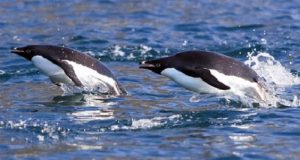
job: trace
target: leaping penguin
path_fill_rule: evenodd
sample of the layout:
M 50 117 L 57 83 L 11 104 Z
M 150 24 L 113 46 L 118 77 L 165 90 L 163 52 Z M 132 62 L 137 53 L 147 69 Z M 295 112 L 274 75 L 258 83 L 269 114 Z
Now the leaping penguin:
M 65 84 L 70 85 L 81 87 L 93 88 L 97 89 L 97 87 L 106 87 L 107 93 L 104 94 L 114 95 L 117 96 L 126 94 L 126 92 L 108 68 L 95 58 L 79 52 L 68 48 L 50 45 L 31 45 L 23 47 L 17 48 L 13 48 L 11 52 L 23 57 L 30 61 L 43 73 L 48 76 L 53 83 L 57 85 Z
M 177 54 L 173 56 L 147 61 L 142 61 L 139 68 L 148 69 L 158 74 L 164 75 L 177 83 L 187 89 L 199 93 L 205 93 L 222 94 L 231 93 L 239 95 L 241 94 L 250 96 L 249 95 L 264 101 L 266 97 L 265 91 L 260 83 L 260 78 L 255 71 L 241 62 L 238 61 L 226 56 L 211 52 L 201 51 L 185 51 Z

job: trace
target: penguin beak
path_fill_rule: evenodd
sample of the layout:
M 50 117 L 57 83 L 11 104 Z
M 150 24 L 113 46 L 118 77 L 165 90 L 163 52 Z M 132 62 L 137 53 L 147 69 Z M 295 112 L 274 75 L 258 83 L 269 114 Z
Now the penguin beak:
M 25 51 L 19 48 L 12 48 L 11 51 L 11 53 L 14 53 L 20 55 L 24 53 L 25 53 Z
M 148 69 L 155 68 L 155 65 L 147 63 L 147 61 L 142 61 L 141 63 L 140 61 L 140 65 L 139 68 Z

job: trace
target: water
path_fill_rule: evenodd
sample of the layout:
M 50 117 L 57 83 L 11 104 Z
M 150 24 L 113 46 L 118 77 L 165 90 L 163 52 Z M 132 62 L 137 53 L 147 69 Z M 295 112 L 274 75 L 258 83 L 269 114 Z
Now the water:
M 146 159 L 295 159 L 299 159 L 300 153 L 299 143 L 300 139 L 299 78 L 300 58 L 299 50 L 300 46 L 300 3 L 295 0 L 289 2 L 280 0 L 252 1 L 200 1 L 196 0 L 186 1 L 161 0 L 143 1 L 104 0 L 96 1 L 29 1 L 25 2 L 4 0 L 0 2 L 0 83 L 0 159 L 7 159 Z M 193 94 L 168 79 L 145 70 L 138 69 L 139 60 L 156 58 L 173 54 L 179 51 L 192 49 L 207 50 L 219 52 L 250 64 L 266 81 L 276 97 L 269 100 L 281 102 L 265 106 L 253 106 L 230 98 L 207 95 L 197 96 L 197 102 L 190 101 Z M 63 96 L 62 90 L 55 86 L 30 63 L 10 53 L 10 47 L 23 46 L 29 44 L 47 44 L 62 45 L 79 50 L 95 57 L 104 62 L 114 73 L 129 92 L 129 96 L 107 99 L 79 94 Z

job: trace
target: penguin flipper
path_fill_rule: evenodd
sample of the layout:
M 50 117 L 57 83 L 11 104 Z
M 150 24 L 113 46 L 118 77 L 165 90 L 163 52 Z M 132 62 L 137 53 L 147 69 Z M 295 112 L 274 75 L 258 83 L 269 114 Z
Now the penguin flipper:
M 223 90 L 229 90 L 230 88 L 230 87 L 226 85 L 219 81 L 216 77 L 212 75 L 209 69 L 203 68 L 186 68 L 182 69 L 178 69 L 180 70 L 184 73 L 190 76 L 194 77 L 198 77 L 202 79 L 203 81 L 216 88 Z
M 62 61 L 61 60 L 60 65 L 63 69 L 66 75 L 73 81 L 76 86 L 82 87 L 83 85 L 79 79 L 78 79 L 72 66 L 72 64 L 71 66 L 68 62 L 64 61 Z

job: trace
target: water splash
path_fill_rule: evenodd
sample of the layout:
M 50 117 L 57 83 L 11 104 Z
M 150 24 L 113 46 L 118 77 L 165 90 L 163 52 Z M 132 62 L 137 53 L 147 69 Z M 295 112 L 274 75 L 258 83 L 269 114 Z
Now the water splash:
M 188 45 L 188 41 L 186 40 L 184 40 L 182 44 L 180 45 L 184 47 Z
M 296 107 L 300 106 L 300 102 L 297 95 L 290 95 L 287 91 L 289 88 L 300 84 L 300 78 L 296 75 L 293 74 L 271 55 L 265 52 L 260 52 L 256 55 L 253 53 L 248 53 L 248 60 L 245 61 L 245 64 L 249 66 L 256 71 L 258 75 L 264 79 L 261 83 L 266 90 L 266 101 L 264 102 L 259 101 L 260 106 L 265 107 L 276 107 L 285 106 Z M 248 101 L 248 98 L 245 99 L 243 98 L 244 101 Z
M 140 50 L 141 54 L 145 54 L 152 50 L 152 47 L 151 47 L 141 44 L 140 46 Z
M 264 52 L 259 52 L 258 54 L 254 56 L 252 52 L 248 54 L 248 60 L 244 62 L 259 74 L 257 75 L 259 75 L 265 79 L 268 84 L 274 83 L 278 86 L 282 87 L 295 85 L 300 84 L 300 79 L 298 76 L 294 75 L 272 56 L 268 53 Z
M 300 93 L 296 91 L 291 92 L 288 90 L 300 84 L 300 79 L 298 75 L 293 74 L 271 55 L 265 52 L 259 52 L 255 55 L 253 51 L 252 53 L 248 53 L 248 59 L 244 63 L 252 68 L 261 78 L 259 81 L 260 86 L 263 88 L 261 93 L 264 93 L 265 101 L 260 99 L 252 96 L 252 94 L 247 94 L 243 92 L 239 93 L 228 93 L 225 95 L 219 95 L 221 99 L 225 99 L 227 103 L 225 104 L 230 105 L 233 99 L 233 101 L 241 102 L 243 105 L 255 107 L 263 107 L 267 108 L 276 107 L 300 107 L 300 101 L 298 97 Z M 208 97 L 203 98 L 203 95 L 194 94 L 189 101 L 193 103 L 201 101 L 202 99 L 206 99 L 210 98 Z
M 62 89 L 63 93 L 64 96 L 69 95 L 71 95 L 77 93 L 81 93 L 83 92 L 83 88 L 71 85 L 63 84 L 61 84 L 60 87 Z
M 46 122 L 48 121 L 43 122 L 35 119 L 29 118 L 28 119 L 14 120 L 1 120 L 0 123 L 0 128 L 12 129 L 19 130 L 30 130 L 35 131 L 36 135 L 36 139 L 41 142 L 44 141 L 46 137 L 51 139 L 54 140 L 59 140 L 61 136 L 62 137 L 66 137 L 70 132 L 70 129 L 61 127 L 59 123 L 51 122 Z M 11 140 L 14 141 L 15 138 L 13 136 Z
M 143 129 L 147 129 L 164 126 L 165 125 L 169 122 L 171 121 L 173 122 L 179 120 L 183 116 L 176 114 L 174 115 L 173 115 L 165 117 L 156 117 L 148 119 L 132 119 L 132 122 L 130 126 L 123 126 L 117 125 L 113 125 L 109 128 L 113 131 L 118 130 L 132 130 Z
M 121 57 L 125 56 L 125 52 L 121 50 L 123 48 L 121 46 L 117 45 L 115 45 L 113 51 L 112 49 L 112 54 L 113 52 L 114 56 L 118 57 L 116 56 L 121 56 Z
M 99 86 L 93 87 L 80 87 L 72 85 L 65 84 L 61 84 L 60 88 L 61 88 L 63 92 L 63 96 L 78 94 L 94 95 L 101 99 L 111 98 L 114 97 L 114 96 L 110 94 L 109 89 L 108 87 L 103 85 L 99 84 Z

